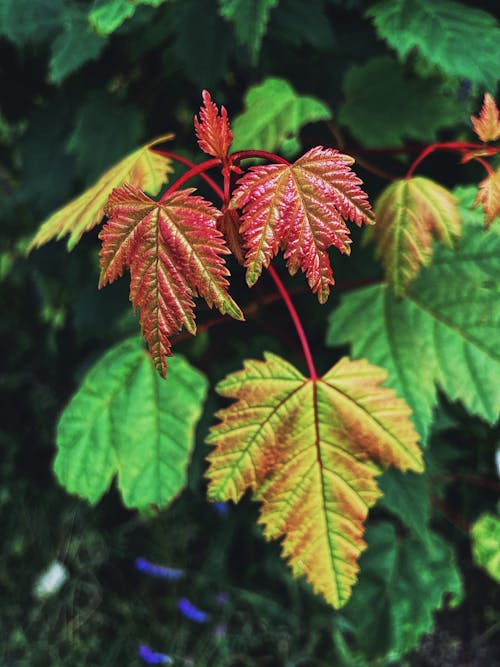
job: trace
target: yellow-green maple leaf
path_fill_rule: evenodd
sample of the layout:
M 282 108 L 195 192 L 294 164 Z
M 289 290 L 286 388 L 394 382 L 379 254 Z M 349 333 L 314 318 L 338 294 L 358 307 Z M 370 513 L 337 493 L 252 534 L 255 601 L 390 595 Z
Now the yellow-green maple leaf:
M 264 361 L 246 361 L 243 370 L 229 375 L 217 387 L 219 394 L 238 400 L 229 407 L 218 412 L 221 423 L 213 427 L 207 441 L 216 447 L 208 456 L 209 499 L 221 501 L 228 500 L 238 501 L 247 489 L 251 489 L 255 499 L 261 501 L 261 520 L 267 539 L 283 537 L 283 552 L 295 575 L 305 575 L 315 590 L 337 609 L 345 604 L 357 577 L 359 554 L 366 546 L 362 538 L 367 512 L 381 494 L 374 478 L 387 466 L 392 464 L 403 470 L 423 471 L 422 455 L 417 443 L 417 436 L 409 420 L 410 410 L 402 399 L 397 398 L 393 390 L 380 386 L 386 375 L 385 371 L 364 361 L 351 361 L 344 357 L 320 379 L 305 378 L 298 370 L 278 356 L 266 353 Z
M 171 139 L 174 135 L 170 134 L 156 139 L 138 149 L 121 160 L 104 173 L 94 185 L 64 206 L 53 213 L 40 227 L 28 247 L 28 251 L 41 246 L 53 239 L 58 240 L 68 234 L 67 249 L 71 250 L 79 241 L 82 235 L 100 223 L 104 215 L 104 206 L 113 188 L 121 186 L 126 182 L 155 196 L 167 179 L 167 174 L 172 172 L 171 163 L 169 159 L 150 150 L 154 145 Z
M 427 178 L 418 176 L 413 178 L 398 180 L 389 185 L 380 195 L 375 205 L 375 213 L 377 224 L 369 230 L 369 237 L 374 241 L 376 248 L 376 256 L 383 261 L 387 280 L 392 286 L 398 296 L 404 295 L 422 266 L 426 266 L 431 262 L 433 240 L 437 239 L 447 247 L 453 247 L 461 231 L 460 218 L 455 197 L 447 189 Z
M 485 228 L 489 229 L 493 222 L 500 217 L 500 168 L 499 168 L 491 174 L 479 184 L 478 192 L 474 203 L 474 207 L 482 206 L 485 217 Z

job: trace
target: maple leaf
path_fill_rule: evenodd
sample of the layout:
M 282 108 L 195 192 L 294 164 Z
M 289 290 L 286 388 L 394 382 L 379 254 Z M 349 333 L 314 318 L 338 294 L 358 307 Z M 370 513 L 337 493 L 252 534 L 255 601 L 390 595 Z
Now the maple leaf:
M 401 60 L 405 60 L 417 53 L 424 63 L 438 68 L 450 78 L 455 77 L 483 85 L 488 89 L 495 90 L 498 82 L 498 45 L 500 37 L 500 27 L 495 16 L 479 8 L 467 6 L 463 3 L 452 0 L 440 0 L 436 3 L 425 0 L 382 0 L 367 8 L 366 16 L 372 18 L 377 32 L 398 54 Z
M 149 347 L 156 367 L 162 376 L 166 375 L 166 357 L 171 355 L 170 337 L 184 326 L 193 335 L 196 331 L 193 296 L 202 295 L 209 306 L 215 305 L 221 313 L 228 314 L 237 319 L 243 319 L 243 313 L 227 292 L 228 282 L 225 278 L 229 273 L 221 256 L 229 253 L 223 237 L 216 227 L 216 220 L 219 213 L 210 203 L 201 197 L 192 195 L 193 189 L 176 191 L 160 202 L 152 200 L 137 188 L 127 184 L 112 191 L 104 210 L 109 219 L 98 236 L 102 239 L 100 287 L 112 282 L 128 267 L 131 275 L 130 298 L 135 308 L 139 307 L 143 335 Z
M 485 93 L 482 108 L 479 117 L 471 116 L 471 120 L 473 125 L 474 131 L 483 142 L 494 141 L 498 140 L 500 137 L 500 114 L 494 99 L 489 93 Z
M 207 379 L 178 354 L 172 361 L 168 371 L 173 382 L 164 382 L 154 370 L 152 360 L 139 336 L 126 340 L 106 352 L 88 372 L 59 419 L 56 437 L 57 453 L 54 463 L 54 469 L 58 479 L 68 492 L 76 494 L 92 503 L 98 502 L 116 476 L 117 486 L 127 507 L 143 508 L 151 504 L 164 508 L 180 493 L 187 481 L 187 470 L 195 442 L 195 429 L 202 412 L 208 385 Z
M 67 247 L 70 251 L 79 241 L 82 235 L 100 223 L 104 216 L 104 206 L 112 189 L 128 182 L 154 195 L 158 193 L 162 185 L 167 179 L 166 175 L 172 172 L 170 160 L 150 150 L 158 143 L 171 139 L 174 135 L 170 134 L 156 139 L 130 154 L 106 171 L 93 186 L 54 213 L 42 224 L 28 247 L 28 251 L 41 246 L 53 239 L 60 240 L 63 236 L 68 235 Z
M 383 366 L 388 372 L 387 384 L 406 400 L 413 412 L 412 418 L 423 440 L 427 439 L 438 397 L 437 387 L 452 401 L 461 400 L 467 411 L 493 424 L 498 420 L 500 405 L 500 350 L 497 333 L 500 326 L 498 287 L 500 248 L 500 235 L 491 230 L 487 232 L 482 230 L 483 221 L 481 212 L 470 208 L 477 188 L 472 186 L 455 190 L 464 227 L 464 232 L 455 251 L 437 245 L 431 265 L 423 269 L 403 300 L 396 299 L 393 291 L 383 284 L 355 290 L 342 297 L 341 306 L 333 311 L 326 341 L 332 345 L 351 344 L 352 355 Z
M 482 205 L 485 217 L 485 226 L 487 230 L 496 218 L 500 216 L 500 167 L 479 184 L 479 189 L 474 204 L 475 208 Z
M 211 99 L 210 93 L 206 90 L 202 91 L 203 106 L 200 111 L 200 121 L 195 115 L 194 122 L 195 130 L 200 149 L 206 153 L 224 160 L 227 156 L 233 137 L 230 126 L 225 107 L 221 106 L 220 114 L 217 106 Z
M 247 489 L 252 489 L 255 499 L 261 501 L 261 521 L 267 539 L 283 537 L 283 551 L 295 575 L 305 575 L 315 590 L 337 609 L 346 603 L 359 568 L 356 560 L 366 545 L 362 538 L 364 521 L 370 508 L 381 494 L 374 478 L 391 463 L 403 470 L 423 471 L 422 456 L 417 444 L 417 436 L 409 420 L 410 409 L 392 390 L 379 385 L 386 377 L 385 371 L 362 360 L 355 363 L 344 357 L 320 379 L 308 379 L 280 357 L 267 353 L 264 361 L 246 361 L 243 370 L 229 375 L 217 387 L 218 393 L 237 401 L 216 414 L 222 422 L 212 428 L 207 441 L 216 447 L 209 455 L 209 499 L 238 501 Z
M 376 256 L 382 259 L 385 268 L 387 281 L 393 286 L 396 295 L 402 296 L 417 275 L 421 266 L 429 265 L 432 257 L 434 237 L 448 247 L 452 248 L 461 231 L 459 213 L 455 197 L 442 186 L 427 178 L 421 176 L 392 182 L 382 193 L 375 204 L 377 224 L 370 229 L 369 237 L 373 239 L 376 246 Z
M 308 123 L 330 119 L 332 115 L 327 105 L 313 97 L 297 94 L 288 81 L 274 77 L 269 77 L 260 84 L 249 88 L 244 97 L 244 109 L 233 121 L 234 136 L 233 151 L 244 150 L 250 146 L 254 149 L 278 151 L 287 156 L 297 154 L 300 148 L 299 133 L 302 127 Z
M 319 146 L 310 150 L 293 164 L 273 164 L 253 167 L 239 181 L 231 202 L 231 208 L 243 208 L 241 231 L 245 248 L 246 281 L 249 286 L 254 285 L 261 273 L 263 267 L 267 267 L 280 248 L 284 250 L 284 254 L 290 274 L 294 275 L 299 268 L 305 272 L 312 291 L 318 294 L 319 302 L 324 303 L 334 282 L 327 250 L 332 244 L 345 254 L 350 254 L 349 230 L 345 222 L 346 218 L 352 220 L 359 226 L 363 223 L 373 223 L 373 215 L 366 195 L 360 187 L 362 182 L 349 167 L 355 159 L 336 150 Z

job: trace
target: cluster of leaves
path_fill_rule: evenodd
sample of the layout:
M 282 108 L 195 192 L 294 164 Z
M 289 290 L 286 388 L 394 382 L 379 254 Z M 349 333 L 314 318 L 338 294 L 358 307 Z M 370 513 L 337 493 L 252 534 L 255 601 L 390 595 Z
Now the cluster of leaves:
M 445 142 L 450 135 L 470 138 L 470 119 L 483 88 L 496 91 L 495 56 L 500 30 L 491 13 L 448 0 L 433 3 L 387 0 L 373 4 L 363 16 L 356 1 L 323 0 L 307 7 L 296 1 L 179 1 L 6 2 L 0 6 L 0 32 L 16 45 L 14 68 L 37 67 L 41 81 L 49 73 L 20 111 L 20 91 L 1 104 L 0 134 L 11 156 L 0 174 L 2 187 L 13 196 L 1 205 L 14 220 L 0 257 L 0 275 L 13 295 L 5 311 L 16 312 L 14 297 L 28 287 L 15 268 L 24 249 L 67 236 L 69 250 L 102 221 L 101 286 L 130 269 L 130 294 L 152 356 L 134 336 L 104 354 L 81 381 L 89 361 L 88 342 L 104 346 L 135 329 L 119 308 L 119 284 L 95 297 L 89 295 L 95 253 L 86 238 L 68 262 L 52 248 L 32 255 L 34 305 L 49 333 L 43 343 L 54 366 L 64 348 L 56 332 L 74 324 L 80 338 L 78 390 L 59 420 L 55 472 L 66 488 L 96 504 L 115 479 L 125 505 L 135 508 L 170 505 L 184 487 L 208 384 L 206 376 L 178 354 L 165 366 L 173 338 L 215 380 L 269 348 L 265 361 L 248 361 L 219 384 L 220 393 L 237 401 L 219 413 L 221 421 L 210 433 L 209 498 L 239 500 L 248 488 L 259 505 L 265 536 L 279 539 L 294 574 L 304 574 L 335 608 L 347 604 L 334 619 L 335 657 L 339 665 L 366 664 L 407 653 L 432 626 L 432 614 L 450 592 L 458 605 L 462 587 L 452 548 L 431 526 L 430 481 L 436 470 L 436 418 L 446 401 L 460 401 L 469 413 L 492 425 L 498 417 L 498 243 L 499 169 L 489 157 L 497 151 L 498 111 L 491 95 L 471 123 L 481 143 Z M 335 260 L 336 283 L 380 275 L 370 248 L 352 245 L 344 220 L 372 223 L 361 236 L 372 243 L 385 271 L 385 282 L 347 292 L 333 310 L 327 336 L 328 345 L 350 344 L 352 358 L 329 366 L 347 350 L 324 352 L 317 333 L 314 357 L 328 372 L 303 376 L 274 338 L 232 356 L 221 349 L 214 366 L 203 351 L 208 339 L 202 305 L 200 333 L 190 347 L 178 332 L 195 333 L 194 298 L 199 297 L 234 318 L 251 320 L 255 305 L 237 283 L 241 263 L 250 287 L 280 250 L 292 275 L 300 269 L 323 304 L 334 282 L 327 249 L 332 245 L 351 258 Z M 360 169 L 371 167 L 363 147 L 406 151 L 406 141 L 433 142 L 439 139 L 463 156 L 462 176 L 413 176 L 397 178 L 378 195 L 373 216 L 351 167 L 355 155 Z M 200 147 L 222 171 L 222 206 L 208 201 L 206 181 L 197 195 L 177 181 L 165 191 L 162 184 L 180 174 L 162 145 L 171 135 L 144 142 L 167 127 L 180 131 L 180 143 L 188 144 L 187 80 L 200 87 L 219 85 L 216 98 L 241 111 L 230 127 L 224 109 L 219 113 L 207 95 L 196 127 Z M 472 532 L 475 560 L 495 577 L 495 554 L 487 542 L 496 518 L 485 500 L 466 508 L 470 521 L 489 511 Z M 50 216 L 32 242 L 22 237 L 38 219 L 87 184 L 90 189 Z M 241 172 L 246 149 L 279 152 L 272 163 Z M 367 510 L 379 499 L 366 533 L 359 583 L 355 587 Z M 65 265 L 65 286 L 49 273 L 54 255 Z M 461 179 L 477 183 L 483 163 L 492 164 L 480 186 L 448 187 Z M 304 304 L 310 311 L 308 333 L 314 332 L 324 311 Z M 193 471 L 200 487 L 204 451 L 200 444 Z M 300 148 L 332 143 L 332 130 L 338 150 L 316 147 L 297 159 Z M 367 173 L 365 191 L 375 195 L 381 185 Z M 290 59 L 279 66 L 275 55 L 286 47 Z M 425 450 L 426 473 L 416 443 L 418 436 Z M 383 471 L 391 464 L 418 473 Z M 287 617 L 285 603 L 270 623 Z M 244 81 L 246 94 L 234 87 L 234 80 Z M 64 373 L 64 395 L 73 386 Z M 314 47 L 305 63 L 303 46 Z M 386 160 L 399 173 L 402 162 Z
M 152 154 L 154 143 L 142 148 L 111 169 L 92 188 L 49 218 L 34 237 L 31 247 L 68 233 L 70 248 L 83 232 L 98 224 L 104 212 L 109 219 L 101 232 L 101 286 L 114 281 L 128 267 L 131 275 L 130 300 L 139 311 L 142 331 L 156 369 L 165 378 L 172 336 L 183 327 L 196 334 L 193 297 L 200 296 L 222 313 L 243 320 L 243 313 L 228 293 L 227 269 L 222 259 L 231 245 L 246 268 L 246 281 L 250 288 L 281 249 L 291 276 L 300 268 L 323 304 L 334 281 L 327 250 L 332 244 L 345 254 L 350 252 L 348 217 L 359 225 L 375 221 L 360 181 L 351 171 L 352 158 L 329 148 L 315 147 L 291 164 L 279 157 L 256 150 L 229 152 L 233 137 L 225 108 L 218 109 L 206 90 L 195 128 L 200 148 L 213 158 L 187 171 L 156 202 L 136 187 L 147 187 L 166 155 Z M 391 464 L 404 470 L 423 471 L 422 457 L 406 404 L 381 385 L 387 372 L 366 362 L 341 359 L 327 374 L 318 379 L 307 344 L 303 343 L 310 374 L 309 380 L 279 356 L 267 355 L 264 362 L 248 362 L 244 371 L 228 376 L 217 391 L 238 401 L 218 414 L 222 424 L 212 429 L 208 442 L 216 445 L 209 457 L 209 498 L 238 501 L 249 487 L 262 505 L 261 519 L 267 538 L 283 538 L 283 551 L 295 575 L 303 574 L 336 609 L 346 604 L 356 579 L 367 510 L 381 494 L 374 478 Z M 444 300 L 437 290 L 446 260 L 431 263 L 430 291 L 418 283 L 417 296 L 400 302 L 423 265 L 430 265 L 433 236 L 451 250 L 460 234 L 460 216 L 454 195 L 427 178 L 410 176 L 385 188 L 376 206 L 378 222 L 372 235 L 386 268 L 386 285 L 353 292 L 337 312 L 329 334 L 333 342 L 353 342 L 355 356 L 373 359 L 358 328 L 374 342 L 373 324 L 381 335 L 378 307 L 401 311 L 388 322 L 413 326 L 386 349 L 398 359 L 392 379 L 411 407 L 424 442 L 427 435 L 438 382 L 452 400 L 460 398 L 471 411 L 494 423 L 499 408 L 497 347 L 489 331 L 500 324 L 495 289 L 482 280 L 492 261 L 481 267 L 487 237 L 478 236 L 478 259 L 469 278 L 470 302 L 477 312 L 465 314 L 447 288 Z M 205 392 L 204 379 L 187 365 L 174 372 L 173 394 L 162 392 L 148 371 L 146 357 L 130 342 L 106 356 L 87 378 L 59 423 L 55 472 L 66 487 L 95 503 L 117 473 L 125 504 L 130 506 L 167 505 L 182 488 L 192 443 L 189 437 Z M 180 184 L 213 166 L 220 166 L 224 181 L 224 194 L 215 183 L 212 188 L 223 197 L 222 210 Z M 487 95 L 479 118 L 473 118 L 475 131 L 484 142 L 497 137 L 500 125 L 496 103 Z M 425 365 L 401 364 L 404 344 L 413 350 L 415 338 L 425 349 Z M 234 192 L 230 191 L 232 174 L 242 175 L 241 160 L 250 157 L 274 158 L 276 164 L 253 166 L 238 179 Z M 449 372 L 460 353 L 469 361 L 461 373 Z M 136 180 L 114 188 L 103 207 L 103 193 L 121 182 L 125 174 Z M 149 420 L 148 452 L 138 443 Z M 500 202 L 494 198 L 485 213 L 496 217 Z M 419 372 L 426 379 L 408 381 L 404 374 Z M 387 367 L 378 343 L 375 361 Z M 362 302 L 364 316 L 355 314 Z M 482 387 L 476 386 L 480 368 Z M 93 452 L 98 442 L 100 459 Z M 481 265 L 480 280 L 473 281 Z

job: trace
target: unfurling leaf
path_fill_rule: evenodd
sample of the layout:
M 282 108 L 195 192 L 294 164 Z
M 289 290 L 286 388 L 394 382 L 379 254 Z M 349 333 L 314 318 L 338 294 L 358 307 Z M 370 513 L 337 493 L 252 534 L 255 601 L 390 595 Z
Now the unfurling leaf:
M 383 261 L 387 280 L 393 287 L 396 295 L 401 296 L 407 291 L 409 285 L 416 277 L 421 267 L 429 264 L 432 257 L 434 237 L 451 249 L 460 234 L 460 218 L 455 197 L 442 186 L 425 177 L 414 177 L 393 182 L 382 192 L 375 205 L 376 225 L 370 229 L 369 237 L 373 239 L 376 247 L 376 255 Z
M 193 296 L 201 295 L 211 308 L 214 304 L 222 314 L 228 314 L 237 319 L 244 319 L 241 310 L 228 294 L 226 277 L 229 273 L 221 256 L 229 253 L 221 233 L 216 229 L 216 220 L 219 213 L 210 203 L 201 197 L 192 195 L 193 189 L 174 192 L 161 202 L 152 200 L 137 188 L 127 184 L 113 191 L 105 207 L 105 212 L 109 219 L 98 236 L 102 239 L 100 287 L 115 280 L 129 267 L 131 276 L 130 298 L 135 308 L 139 307 L 143 335 L 149 347 L 156 367 L 162 376 L 166 375 L 166 357 L 171 355 L 170 337 L 184 326 L 193 335 L 196 331 Z
M 479 117 L 470 116 L 474 130 L 482 142 L 495 141 L 500 138 L 500 114 L 494 99 L 489 93 L 485 93 L 482 108 Z
M 254 285 L 261 273 L 278 251 L 283 248 L 289 271 L 293 275 L 300 269 L 305 272 L 312 291 L 318 294 L 319 302 L 324 303 L 334 282 L 327 251 L 332 244 L 344 253 L 350 254 L 349 230 L 344 220 L 350 219 L 358 225 L 373 223 L 373 214 L 366 195 L 360 187 L 362 182 L 350 168 L 354 159 L 333 149 L 315 147 L 292 164 L 273 164 L 254 167 L 240 180 L 232 198 L 231 208 L 243 208 L 242 223 L 240 229 L 245 248 L 246 281 L 249 286 Z
M 369 509 L 381 494 L 374 478 L 389 464 L 404 470 L 423 471 L 422 456 L 417 444 L 417 436 L 409 420 L 410 409 L 393 391 L 379 385 L 385 378 L 385 371 L 364 361 L 352 362 L 345 357 L 320 379 L 308 379 L 286 361 L 272 354 L 265 354 L 265 361 L 247 361 L 243 370 L 230 375 L 218 385 L 219 394 L 238 400 L 216 414 L 222 422 L 213 428 L 207 440 L 216 447 L 209 455 L 209 498 L 220 501 L 229 500 L 238 501 L 247 489 L 251 489 L 256 500 L 261 501 L 261 520 L 267 539 L 283 537 L 283 552 L 295 575 L 305 575 L 315 590 L 337 609 L 347 602 L 358 571 L 357 557 L 365 547 L 363 539 L 363 524 Z
M 220 114 L 217 106 L 212 100 L 209 92 L 205 90 L 202 93 L 203 105 L 200 111 L 200 120 L 195 115 L 194 122 L 195 130 L 200 149 L 206 153 L 215 157 L 225 159 L 233 138 L 225 107 L 221 105 Z
M 475 207 L 482 206 L 485 217 L 485 226 L 487 230 L 496 218 L 500 216 L 500 167 L 494 173 L 490 175 L 479 184 L 479 189 L 474 204 Z
M 55 474 L 68 492 L 76 494 L 95 504 L 108 489 L 114 476 L 126 507 L 144 508 L 151 503 L 164 508 L 181 491 L 186 482 L 187 469 L 194 443 L 194 431 L 201 412 L 207 388 L 207 379 L 179 355 L 173 360 L 169 370 L 173 382 L 163 382 L 156 372 L 140 338 L 136 337 L 125 341 L 108 351 L 88 372 L 79 388 L 62 414 L 57 429 L 57 454 L 54 464 Z
M 500 552 L 499 548 L 500 540 L 500 517 L 496 515 L 488 513 L 483 513 L 473 525 L 471 529 L 472 552 L 475 563 L 486 571 L 495 580 L 500 584 Z
M 64 235 L 69 235 L 67 246 L 69 251 L 78 243 L 82 235 L 100 223 L 104 216 L 104 206 L 112 189 L 127 182 L 148 192 L 153 195 L 158 193 L 163 183 L 167 182 L 167 174 L 172 172 L 171 161 L 151 150 L 156 144 L 172 139 L 173 135 L 169 134 L 154 140 L 129 155 L 105 172 L 96 183 L 79 196 L 51 215 L 41 226 L 31 242 L 28 250 L 41 246 L 53 239 L 60 240 Z
M 229 208 L 225 208 L 217 220 L 217 227 L 221 232 L 226 240 L 229 247 L 239 264 L 244 265 L 244 257 L 242 245 L 242 240 L 240 232 L 240 217 L 237 210 Z

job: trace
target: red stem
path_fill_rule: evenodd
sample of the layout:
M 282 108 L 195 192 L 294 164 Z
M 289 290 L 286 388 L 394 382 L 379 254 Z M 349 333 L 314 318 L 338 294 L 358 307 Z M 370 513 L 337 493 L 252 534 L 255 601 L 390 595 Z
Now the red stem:
M 485 169 L 487 172 L 489 176 L 493 176 L 494 172 L 491 166 L 487 161 L 482 158 L 478 156 L 474 158 L 476 162 L 480 163 Z
M 290 163 L 285 159 L 273 153 L 265 151 L 257 150 L 245 150 L 243 151 L 238 151 L 230 155 L 231 162 L 238 162 L 243 159 L 252 158 L 260 158 L 283 164 L 289 165 Z
M 471 150 L 479 149 L 488 151 L 488 154 L 494 154 L 500 151 L 500 149 L 493 147 L 486 147 L 482 144 L 479 144 L 467 142 L 447 142 L 443 143 L 436 143 L 428 145 L 420 154 L 412 164 L 409 169 L 405 178 L 410 179 L 418 165 L 430 154 L 438 150 L 446 150 L 460 152 L 462 153 Z
M 286 305 L 295 327 L 302 346 L 304 355 L 308 367 L 310 378 L 315 381 L 318 377 L 314 364 L 310 349 L 303 327 L 298 314 L 284 285 L 272 265 L 268 265 L 268 270 L 280 293 Z
M 221 162 L 220 158 L 213 158 L 194 166 L 177 179 L 167 190 L 160 199 L 160 202 L 164 201 L 167 197 L 178 189 L 182 185 L 196 175 L 200 175 L 212 167 L 219 166 Z M 218 186 L 215 187 L 219 190 Z M 221 190 L 222 198 L 223 196 L 222 192 Z
M 196 165 L 188 159 L 173 152 L 159 150 L 157 149 L 150 149 L 154 152 L 158 154 L 171 159 L 190 168 L 191 169 L 196 167 Z M 198 175 L 214 190 L 215 193 L 223 199 L 223 195 L 222 191 L 212 178 L 210 178 L 206 173 L 202 172 Z

